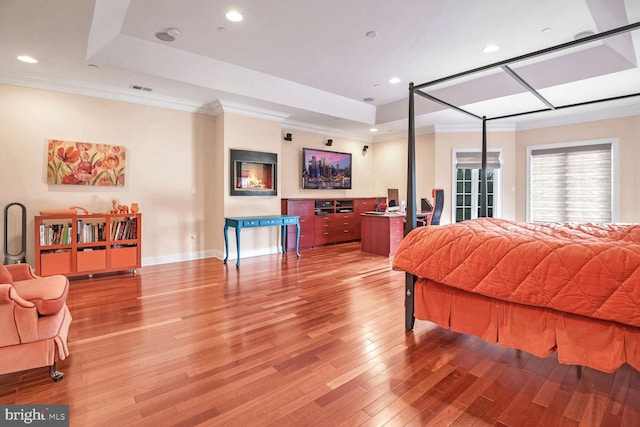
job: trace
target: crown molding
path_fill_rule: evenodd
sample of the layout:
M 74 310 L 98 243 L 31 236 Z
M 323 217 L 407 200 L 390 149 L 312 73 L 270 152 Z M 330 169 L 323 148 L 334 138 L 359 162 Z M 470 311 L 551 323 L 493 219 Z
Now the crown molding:
M 144 105 L 188 112 L 193 112 L 212 115 L 214 111 L 205 104 L 183 99 L 159 96 L 152 93 L 131 93 L 132 89 L 118 90 L 111 87 L 94 85 L 58 78 L 31 73 L 19 72 L 0 68 L 0 83 L 31 88 L 91 97 L 110 100 Z
M 622 106 L 605 110 L 579 113 L 572 115 L 557 117 L 553 117 L 519 123 L 517 126 L 517 131 L 529 130 L 574 124 L 603 120 L 627 117 L 640 115 L 640 101 L 635 105 Z
M 223 113 L 236 114 L 244 116 L 258 118 L 273 121 L 282 122 L 287 119 L 291 115 L 279 111 L 256 107 L 245 104 L 219 99 L 210 104 L 213 115 L 217 115 Z
M 0 83 L 11 85 L 91 97 L 150 106 L 187 112 L 197 113 L 215 116 L 224 113 L 235 114 L 280 122 L 289 129 L 305 131 L 313 133 L 337 136 L 367 142 L 374 142 L 372 138 L 327 127 L 322 127 L 307 123 L 299 122 L 289 122 L 283 123 L 290 115 L 279 111 L 255 107 L 245 104 L 220 99 L 207 104 L 174 98 L 157 96 L 152 93 L 131 93 L 127 90 L 117 90 L 112 87 L 93 85 L 65 79 L 55 78 L 34 73 L 17 72 L 0 68 Z
M 451 133 L 474 132 L 482 132 L 482 125 L 480 121 L 477 123 L 443 124 L 434 124 L 434 133 Z M 487 131 L 492 132 L 516 132 L 516 127 L 515 123 L 504 123 L 490 122 L 487 122 Z

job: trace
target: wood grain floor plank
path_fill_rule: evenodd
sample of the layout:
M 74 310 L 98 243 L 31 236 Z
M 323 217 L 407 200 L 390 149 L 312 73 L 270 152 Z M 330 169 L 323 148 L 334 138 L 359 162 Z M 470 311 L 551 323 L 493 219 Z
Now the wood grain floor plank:
M 263 426 L 447 425 L 460 426 L 524 426 L 532 420 L 539 426 L 640 426 L 640 374 L 627 365 L 611 375 L 584 369 L 581 378 L 575 368 L 559 364 L 555 355 L 543 359 L 418 321 L 411 332 L 404 331 L 404 274 L 391 269 L 391 259 L 362 253 L 358 242 L 304 250 L 300 260 L 290 253 L 246 258 L 239 270 L 214 258 L 146 267 L 137 274 L 116 274 L 71 280 L 68 304 L 74 318 L 69 334 L 70 357 L 58 364 L 66 379 L 53 384 L 43 368 L 0 376 L 0 404 L 23 403 L 70 404 L 71 426 Z

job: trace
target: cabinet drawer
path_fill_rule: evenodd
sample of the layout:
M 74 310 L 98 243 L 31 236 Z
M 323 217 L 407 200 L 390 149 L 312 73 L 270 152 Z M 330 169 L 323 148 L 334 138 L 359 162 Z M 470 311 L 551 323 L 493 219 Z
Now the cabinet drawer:
M 314 211 L 314 205 L 312 201 L 289 201 L 287 205 L 287 214 L 292 215 L 296 215 L 300 216 L 307 215 L 313 215 Z
M 313 215 L 307 215 L 305 216 L 300 216 L 299 220 L 301 231 L 304 230 L 313 230 L 315 222 L 315 219 Z M 295 229 L 295 227 L 292 228 Z
M 348 213 L 338 213 L 334 215 L 333 216 L 336 221 L 344 221 L 342 220 L 352 221 L 356 218 L 356 214 L 352 212 Z
M 313 233 L 308 234 L 301 234 L 299 241 L 299 249 L 313 247 L 315 241 Z M 295 233 L 292 235 L 287 235 L 287 250 L 295 250 Z
M 283 224 L 283 219 L 281 218 L 275 218 L 273 219 L 263 219 L 259 220 L 259 224 L 260 226 L 281 225 Z
M 336 242 L 335 241 L 332 235 L 328 233 L 317 233 L 316 231 L 314 242 L 316 246 L 321 245 L 327 244 Z
M 332 222 L 329 226 L 333 229 L 335 229 L 354 228 L 355 230 L 356 224 L 357 226 L 356 221 L 352 218 L 347 218 L 343 219 L 338 219 Z
M 377 199 L 373 198 L 368 198 L 370 199 L 357 199 L 355 203 L 355 209 L 356 213 L 360 213 L 368 211 L 373 211 L 377 205 Z
M 122 248 L 112 248 L 110 253 L 111 257 L 110 262 L 110 268 L 114 269 L 121 268 L 137 268 L 138 251 L 138 247 L 124 247 Z
M 404 234 L 404 225 L 405 224 L 402 223 L 398 224 L 391 224 L 390 231 L 390 235 L 402 238 Z
M 69 274 L 72 272 L 71 251 L 48 253 L 44 253 L 40 254 L 40 275 L 45 276 L 60 274 Z
M 77 252 L 76 263 L 76 271 L 80 272 L 98 270 L 102 270 L 106 268 L 106 250 L 100 249 L 102 250 L 82 251 Z
M 313 215 L 309 217 L 300 217 L 300 233 L 299 248 L 306 248 L 314 246 L 314 235 L 315 231 L 314 228 Z M 287 228 L 287 249 L 290 250 L 295 249 L 296 229 L 296 225 L 289 225 Z
M 356 239 L 356 232 L 355 227 L 344 227 L 346 228 L 338 229 L 333 231 L 334 241 L 334 242 L 338 242 L 354 240 Z
M 327 224 L 333 221 L 332 220 L 333 215 L 316 215 L 315 218 L 315 222 L 316 226 L 319 224 Z

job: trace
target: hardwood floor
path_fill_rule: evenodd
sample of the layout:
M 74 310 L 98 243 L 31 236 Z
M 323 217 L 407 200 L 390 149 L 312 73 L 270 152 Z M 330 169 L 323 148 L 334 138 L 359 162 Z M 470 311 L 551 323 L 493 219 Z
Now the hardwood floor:
M 0 403 L 70 404 L 71 426 L 184 426 L 205 425 L 260 426 L 443 425 L 466 426 L 640 426 L 640 374 L 626 365 L 612 375 L 585 368 L 579 377 L 577 368 L 559 364 L 554 357 L 542 359 L 417 321 L 413 332 L 404 332 L 403 293 L 404 273 L 392 271 L 389 258 L 362 253 L 358 242 L 303 251 L 300 261 L 293 254 L 243 258 L 240 270 L 214 259 L 145 267 L 137 275 L 127 274 L 72 280 L 68 302 L 73 319 L 69 336 L 71 356 L 57 365 L 66 374 L 63 382 L 52 383 L 45 368 L 0 376 Z

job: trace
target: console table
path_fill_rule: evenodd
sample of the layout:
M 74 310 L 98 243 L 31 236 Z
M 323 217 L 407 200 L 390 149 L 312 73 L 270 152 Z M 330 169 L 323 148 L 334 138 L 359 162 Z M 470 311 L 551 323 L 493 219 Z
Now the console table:
M 224 234 L 225 246 L 225 254 L 224 263 L 226 264 L 229 256 L 228 241 L 228 227 L 235 227 L 235 233 L 237 252 L 237 258 L 236 267 L 239 268 L 240 264 L 240 232 L 242 228 L 250 228 L 272 226 L 281 226 L 281 236 L 282 254 L 286 253 L 286 240 L 287 226 L 292 225 L 296 225 L 296 240 L 295 249 L 297 258 L 300 258 L 299 250 L 300 227 L 299 216 L 283 215 L 270 215 L 268 216 L 242 217 L 229 217 L 225 218 Z

